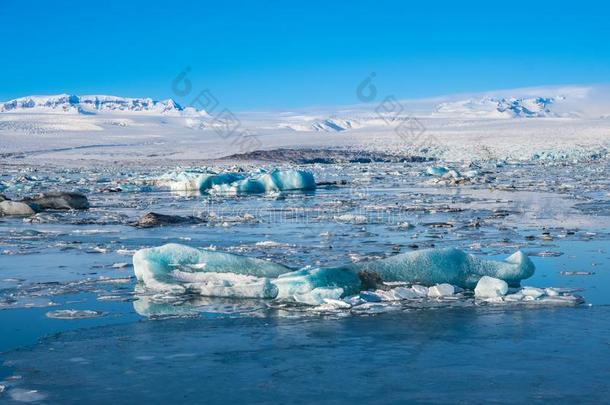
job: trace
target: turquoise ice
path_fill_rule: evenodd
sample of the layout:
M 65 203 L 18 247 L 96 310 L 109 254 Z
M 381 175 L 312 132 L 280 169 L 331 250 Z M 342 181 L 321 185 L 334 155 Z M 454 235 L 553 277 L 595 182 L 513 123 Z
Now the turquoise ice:
M 529 277 L 534 273 L 535 267 L 529 258 L 521 252 L 517 252 L 503 261 L 484 260 L 457 249 L 429 249 L 406 253 L 375 261 L 328 268 L 306 268 L 299 270 L 265 260 L 216 251 L 198 249 L 178 244 L 168 244 L 163 246 L 139 250 L 133 257 L 134 271 L 137 279 L 149 289 L 179 292 L 193 292 L 206 296 L 288 299 L 306 303 L 322 303 L 325 298 L 339 298 L 359 293 L 362 286 L 359 274 L 364 271 L 376 273 L 384 281 L 397 281 L 430 285 L 446 283 L 464 288 L 473 289 L 481 277 L 487 276 L 506 281 L 509 285 L 518 285 L 521 280 Z
M 454 248 L 446 248 L 442 249 L 427 249 L 406 253 L 375 261 L 349 266 L 356 271 L 368 270 L 379 274 L 384 281 L 399 281 L 429 285 L 447 283 L 464 288 L 473 289 L 481 277 L 487 276 L 504 280 L 510 285 L 518 285 L 521 280 L 531 277 L 534 273 L 535 267 L 532 261 L 522 252 L 518 251 L 503 261 L 497 261 L 485 260 Z
M 185 290 L 184 284 L 189 283 L 182 277 L 177 276 L 176 271 L 183 273 L 230 273 L 239 275 L 272 278 L 291 271 L 288 267 L 268 261 L 254 258 L 250 258 L 238 255 L 210 250 L 198 249 L 183 245 L 173 243 L 157 247 L 142 249 L 136 252 L 133 257 L 134 272 L 137 280 L 143 283 L 148 288 L 159 290 Z
M 161 186 L 169 187 L 172 191 L 183 192 L 191 191 L 225 193 L 229 194 L 278 192 L 294 190 L 314 190 L 316 186 L 314 175 L 308 171 L 292 169 L 275 169 L 268 172 L 262 170 L 254 173 L 232 172 L 218 173 L 203 169 L 191 169 L 183 171 L 167 173 L 160 177 L 155 183 Z
M 246 174 L 238 172 L 230 172 L 218 173 L 202 169 L 191 169 L 182 171 L 166 173 L 158 179 L 157 183 L 162 186 L 167 186 L 173 191 L 197 191 L 206 192 L 216 185 L 225 184 L 229 184 L 244 178 Z
M 316 305 L 323 303 L 324 298 L 331 298 L 336 299 L 345 296 L 356 294 L 360 291 L 361 283 L 357 273 L 348 268 L 336 267 L 338 268 L 306 268 L 296 271 L 284 274 L 271 281 L 278 289 L 277 299 L 293 299 L 296 301 Z
M 441 176 L 447 173 L 450 169 L 446 167 L 442 166 L 431 166 L 426 169 L 426 173 L 429 175 L 437 176 Z
M 295 190 L 313 190 L 317 187 L 312 173 L 304 170 L 289 169 L 285 170 L 275 169 L 269 172 L 265 172 L 254 174 L 247 178 L 231 183 L 218 184 L 211 189 L 216 192 L 234 194 L 247 193 L 260 193 L 275 192 Z

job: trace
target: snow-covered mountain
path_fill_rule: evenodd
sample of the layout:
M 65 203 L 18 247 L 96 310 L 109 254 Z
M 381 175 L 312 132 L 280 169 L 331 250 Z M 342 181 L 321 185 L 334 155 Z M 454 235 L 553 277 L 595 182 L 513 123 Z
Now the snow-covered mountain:
M 181 105 L 170 99 L 162 101 L 157 101 L 150 98 L 131 98 L 102 95 L 83 95 L 83 96 L 64 94 L 59 95 L 41 96 L 28 96 L 8 101 L 0 104 L 0 112 L 9 112 L 13 113 L 24 112 L 36 112 L 92 114 L 100 112 L 126 112 L 149 113 L 168 115 L 178 115 L 185 110 Z
M 547 121 L 543 119 L 607 119 L 610 115 L 610 86 L 605 85 L 589 86 L 563 86 L 530 88 L 452 95 L 416 100 L 394 100 L 389 102 L 381 97 L 375 102 L 346 106 L 305 108 L 289 111 L 266 111 L 236 112 L 237 121 L 229 125 L 218 111 L 209 113 L 182 106 L 173 100 L 157 101 L 150 98 L 134 98 L 100 95 L 86 95 L 82 96 L 66 94 L 46 96 L 28 96 L 0 103 L 0 132 L 4 134 L 8 132 L 34 134 L 57 133 L 64 131 L 112 131 L 118 128 L 161 128 L 165 130 L 186 128 L 192 131 L 222 132 L 234 127 L 254 133 L 280 132 L 289 135 L 296 132 L 313 136 L 317 134 L 329 136 L 368 132 L 373 133 L 392 131 L 403 122 L 416 122 L 411 119 L 416 118 L 419 126 L 430 128 L 440 124 L 444 128 L 454 125 L 468 125 L 476 121 Z
M 360 127 L 360 124 L 356 121 L 348 119 L 343 119 L 334 117 L 316 121 L 311 124 L 310 128 L 315 131 L 340 132 Z
M 542 117 L 556 117 L 564 115 L 553 111 L 552 107 L 558 101 L 566 100 L 564 96 L 554 97 L 535 96 L 537 97 L 527 97 L 517 98 L 513 97 L 507 98 L 486 97 L 478 99 L 468 99 L 441 103 L 437 105 L 435 112 L 440 115 L 459 115 L 465 117 L 471 117 L 508 118 L 523 117 L 527 118 Z
M 233 112 L 237 120 L 230 121 L 221 108 L 208 112 L 185 108 L 173 101 L 156 101 L 146 98 L 129 98 L 106 96 L 80 96 L 66 95 L 25 97 L 0 104 L 0 161 L 12 156 L 16 159 L 73 159 L 77 163 L 85 156 L 95 159 L 129 160 L 138 159 L 154 161 L 161 156 L 168 159 L 206 159 L 263 149 L 338 148 L 438 157 L 454 161 L 472 159 L 538 159 L 542 156 L 562 156 L 567 159 L 604 155 L 610 148 L 610 85 L 528 88 L 443 96 L 416 100 L 389 100 L 381 95 L 373 102 L 344 106 L 324 106 L 290 110 Z

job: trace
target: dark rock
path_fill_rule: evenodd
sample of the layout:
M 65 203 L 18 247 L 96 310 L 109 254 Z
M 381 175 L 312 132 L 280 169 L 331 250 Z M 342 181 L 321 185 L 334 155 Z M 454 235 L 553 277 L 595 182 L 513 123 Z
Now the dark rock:
M 73 209 L 78 210 L 88 209 L 90 206 L 86 196 L 80 193 L 70 192 L 51 192 L 41 194 L 35 197 L 23 199 L 22 202 L 30 205 L 35 204 L 42 209 L 67 210 Z
M 23 202 L 19 202 L 15 201 L 6 200 L 0 202 L 0 215 L 5 216 L 29 216 L 34 214 L 40 210 L 34 203 L 30 205 Z
M 143 228 L 147 228 L 159 226 L 174 225 L 194 224 L 204 222 L 202 219 L 195 217 L 191 216 L 185 217 L 173 215 L 168 215 L 151 212 L 141 217 L 134 225 L 135 226 Z
M 317 182 L 316 185 L 317 187 L 334 186 L 343 186 L 348 184 L 346 180 L 338 180 L 336 181 L 327 181 Z

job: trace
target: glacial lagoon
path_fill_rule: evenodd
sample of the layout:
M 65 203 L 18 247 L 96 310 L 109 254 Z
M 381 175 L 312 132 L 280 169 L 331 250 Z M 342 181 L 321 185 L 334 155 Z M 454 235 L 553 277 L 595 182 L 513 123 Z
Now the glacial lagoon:
M 74 191 L 87 195 L 89 210 L 46 210 L 27 217 L 0 217 L 0 391 L 1 402 L 78 403 L 130 402 L 133 397 L 154 402 L 189 401 L 227 402 L 247 397 L 253 402 L 285 401 L 335 403 L 345 400 L 372 402 L 454 402 L 457 397 L 483 402 L 576 400 L 603 403 L 608 392 L 610 341 L 609 165 L 605 160 L 578 165 L 500 162 L 432 170 L 431 162 L 315 164 L 285 167 L 313 172 L 318 185 L 314 190 L 264 190 L 260 193 L 217 193 L 161 188 L 154 181 L 175 168 L 60 169 L 49 167 L 6 166 L 0 179 L 3 194 L 14 199 L 49 191 Z M 520 284 L 541 292 L 537 300 L 479 300 L 469 288 L 458 288 L 447 295 L 419 297 L 388 295 L 391 290 L 413 288 L 413 283 L 391 284 L 313 304 L 289 300 L 204 296 L 191 291 L 179 293 L 152 291 L 135 278 L 132 257 L 138 250 L 172 243 L 264 260 L 297 269 L 360 265 L 427 249 L 457 248 L 482 260 L 502 261 L 519 250 L 535 265 L 535 273 Z M 137 226 L 140 218 L 150 212 L 190 219 L 161 226 Z M 256 171 L 261 167 L 214 167 L 219 172 Z M 542 299 L 559 295 L 575 298 L 571 300 Z

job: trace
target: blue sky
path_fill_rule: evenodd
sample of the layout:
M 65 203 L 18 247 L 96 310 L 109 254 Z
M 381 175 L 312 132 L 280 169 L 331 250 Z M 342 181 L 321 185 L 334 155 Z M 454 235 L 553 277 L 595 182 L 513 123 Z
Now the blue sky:
M 507 2 L 485 1 L 467 2 L 445 1 L 418 2 L 396 1 L 215 1 L 109 1 L 101 2 L 0 0 L 0 99 L 4 100 L 31 94 L 106 94 L 176 99 L 185 103 L 189 98 L 172 95 L 171 81 L 188 65 L 194 91 L 209 88 L 224 106 L 235 109 L 279 109 L 309 106 L 356 103 L 355 90 L 359 82 L 371 72 L 376 72 L 376 83 L 381 93 L 404 98 L 414 98 L 444 94 L 538 85 L 610 82 L 610 6 L 600 2 Z

